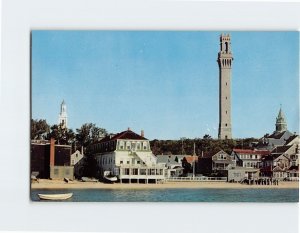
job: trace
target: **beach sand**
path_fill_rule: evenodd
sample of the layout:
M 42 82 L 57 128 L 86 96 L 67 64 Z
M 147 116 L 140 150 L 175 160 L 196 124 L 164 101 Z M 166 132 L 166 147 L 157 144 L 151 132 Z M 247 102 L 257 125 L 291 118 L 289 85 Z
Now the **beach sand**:
M 201 188 L 222 189 L 226 188 L 231 189 L 270 189 L 293 188 L 299 188 L 299 182 L 279 182 L 279 185 L 251 185 L 235 183 L 219 182 L 169 182 L 158 184 L 139 184 L 135 183 L 127 184 L 116 183 L 112 184 L 107 184 L 99 182 L 94 183 L 90 182 L 73 181 L 69 183 L 67 183 L 62 180 L 54 180 L 40 179 L 38 183 L 33 181 L 31 184 L 31 188 L 34 189 L 161 189 L 184 188 L 196 189 Z

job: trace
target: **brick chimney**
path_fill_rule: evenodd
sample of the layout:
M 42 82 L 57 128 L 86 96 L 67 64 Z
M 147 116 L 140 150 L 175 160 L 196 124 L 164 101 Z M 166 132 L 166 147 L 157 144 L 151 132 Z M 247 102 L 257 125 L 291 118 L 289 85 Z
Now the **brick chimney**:
M 50 140 L 50 166 L 54 166 L 55 164 L 55 141 L 52 137 Z
M 144 130 L 141 130 L 141 137 L 144 137 Z

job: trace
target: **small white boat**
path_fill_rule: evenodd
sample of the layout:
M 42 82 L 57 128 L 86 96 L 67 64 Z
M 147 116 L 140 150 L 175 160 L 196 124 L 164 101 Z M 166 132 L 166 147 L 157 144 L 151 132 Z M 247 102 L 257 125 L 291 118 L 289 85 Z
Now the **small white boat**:
M 105 181 L 113 183 L 118 181 L 118 178 L 115 176 L 105 176 L 103 177 Z
M 65 200 L 71 198 L 73 195 L 73 193 L 67 193 L 63 194 L 38 194 L 39 198 L 43 200 Z
M 118 181 L 118 178 L 114 175 L 110 173 L 112 172 L 108 171 L 104 171 L 104 175 L 103 176 L 104 182 L 109 183 L 113 183 Z

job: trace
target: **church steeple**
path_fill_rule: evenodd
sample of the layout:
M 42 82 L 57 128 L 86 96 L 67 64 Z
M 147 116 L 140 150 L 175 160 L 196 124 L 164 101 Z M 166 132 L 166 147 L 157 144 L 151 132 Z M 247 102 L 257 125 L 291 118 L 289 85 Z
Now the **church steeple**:
M 67 128 L 67 117 L 66 104 L 64 100 L 63 101 L 61 104 L 60 108 L 60 112 L 59 117 L 58 124 L 61 125 L 62 128 Z
M 280 133 L 287 130 L 287 125 L 284 114 L 282 110 L 282 108 L 281 106 L 278 114 L 278 115 L 276 119 L 276 131 L 274 132 L 279 133 Z

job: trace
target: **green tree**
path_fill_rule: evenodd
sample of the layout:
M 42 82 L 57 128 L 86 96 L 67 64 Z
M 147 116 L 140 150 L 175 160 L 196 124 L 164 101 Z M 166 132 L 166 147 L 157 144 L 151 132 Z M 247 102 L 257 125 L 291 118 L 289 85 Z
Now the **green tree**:
M 31 139 L 46 139 L 47 135 L 50 131 L 50 127 L 47 123 L 46 120 L 42 119 L 37 120 L 31 119 Z
M 83 146 L 85 148 L 92 144 L 94 142 L 98 141 L 100 137 L 106 136 L 107 135 L 107 131 L 105 129 L 97 127 L 95 124 L 91 123 L 86 123 L 82 125 L 80 129 L 76 129 L 76 140 L 78 143 L 77 147 L 78 145 L 79 147 Z
M 68 129 L 62 126 L 61 124 L 57 125 L 56 124 L 52 126 L 51 127 L 51 131 L 48 136 L 48 139 L 53 138 L 56 140 L 57 144 L 72 145 L 75 141 L 75 134 L 73 130 L 72 129 Z

